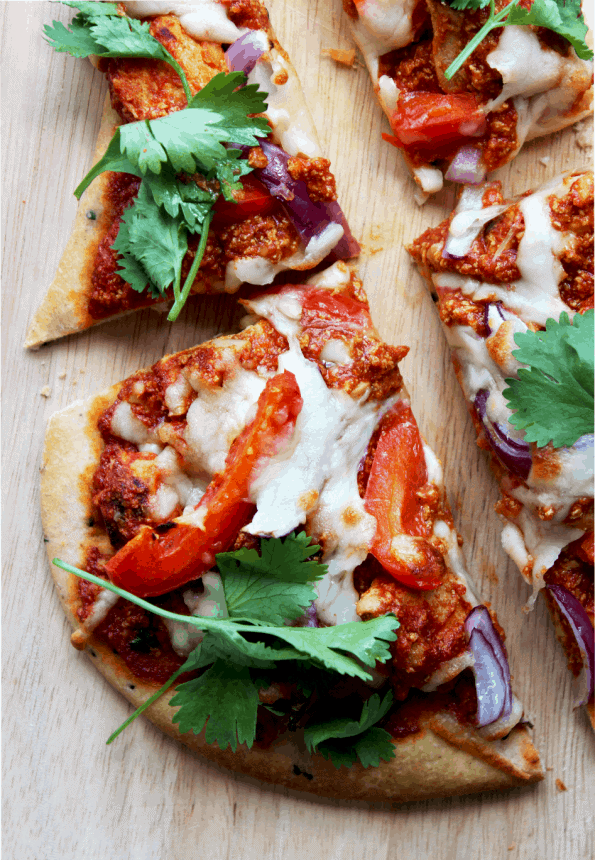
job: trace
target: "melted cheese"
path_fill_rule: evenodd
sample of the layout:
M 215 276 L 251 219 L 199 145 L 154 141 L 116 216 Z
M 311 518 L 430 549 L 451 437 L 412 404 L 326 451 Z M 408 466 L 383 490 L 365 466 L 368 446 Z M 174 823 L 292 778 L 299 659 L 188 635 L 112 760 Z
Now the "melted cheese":
M 244 369 L 238 365 L 221 386 L 213 387 L 199 386 L 196 399 L 192 403 L 187 414 L 187 425 L 183 435 L 188 447 L 188 451 L 185 456 L 189 466 L 197 473 L 206 473 L 210 478 L 215 473 L 224 469 L 226 457 L 232 442 L 254 416 L 257 401 L 266 383 L 266 375 Z
M 366 0 L 362 3 L 358 3 L 358 20 L 350 21 L 354 38 L 363 55 L 373 80 L 378 80 L 379 58 L 389 51 L 403 47 L 412 42 L 414 37 L 412 22 L 412 16 L 418 0 L 370 0 Z
M 325 227 L 319 235 L 313 237 L 308 244 L 289 257 L 276 263 L 262 257 L 246 257 L 234 259 L 227 264 L 225 276 L 225 289 L 233 293 L 244 282 L 259 285 L 265 285 L 271 283 L 277 274 L 283 271 L 309 269 L 322 262 L 337 244 L 344 234 L 344 228 L 339 224 L 332 222 Z
M 486 106 L 487 111 L 494 110 L 510 98 L 520 95 L 527 97 L 550 90 L 558 85 L 563 72 L 564 59 L 557 52 L 542 45 L 536 33 L 527 27 L 511 25 L 503 28 L 496 48 L 486 56 L 488 65 L 502 74 L 503 86 L 501 94 Z
M 181 26 L 190 35 L 197 39 L 222 43 L 233 43 L 245 32 L 245 28 L 240 29 L 228 18 L 226 7 L 217 0 L 198 0 L 198 2 L 174 2 L 160 2 L 160 0 L 126 0 L 123 4 L 128 14 L 133 17 L 140 18 L 156 15 L 174 14 L 179 18 Z

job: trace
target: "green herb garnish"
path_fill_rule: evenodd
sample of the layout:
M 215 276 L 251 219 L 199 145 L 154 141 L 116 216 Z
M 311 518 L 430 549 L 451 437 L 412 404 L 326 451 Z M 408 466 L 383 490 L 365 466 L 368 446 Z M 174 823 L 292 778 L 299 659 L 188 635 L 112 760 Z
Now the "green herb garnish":
M 445 77 L 450 80 L 482 41 L 494 29 L 510 25 L 531 25 L 544 27 L 557 33 L 570 42 L 579 58 L 587 60 L 593 58 L 593 52 L 584 39 L 588 30 L 581 9 L 581 0 L 533 0 L 531 8 L 527 10 L 519 5 L 519 0 L 514 0 L 496 14 L 494 0 L 448 0 L 450 6 L 459 11 L 483 9 L 490 6 L 490 13 L 486 22 L 446 70 Z
M 267 107 L 264 94 L 256 85 L 244 86 L 246 78 L 243 72 L 219 73 L 201 90 L 192 97 L 183 69 L 150 33 L 148 25 L 118 14 L 116 4 L 75 2 L 66 4 L 80 9 L 69 30 L 58 21 L 45 28 L 47 40 L 56 49 L 80 57 L 96 54 L 102 57 L 132 57 L 164 60 L 176 69 L 182 81 L 188 104 L 186 108 L 159 119 L 125 124 L 117 129 L 104 155 L 74 191 L 78 199 L 95 178 L 105 171 L 129 173 L 142 179 L 138 195 L 125 211 L 113 249 L 120 254 L 118 274 L 137 292 L 148 290 L 153 298 L 164 297 L 168 289 L 173 288 L 174 302 L 167 319 L 175 322 L 187 299 L 204 255 L 215 202 L 221 194 L 227 201 L 236 202 L 233 193 L 242 189 L 241 177 L 253 171 L 239 150 L 227 144 L 257 146 L 260 138 L 268 136 L 270 127 L 266 119 L 252 115 L 263 113 Z M 192 264 L 182 285 L 182 264 L 187 253 L 190 234 L 200 237 Z
M 169 64 L 179 75 L 188 101 L 190 101 L 191 93 L 186 76 L 182 68 L 168 51 L 150 34 L 150 25 L 119 14 L 117 3 L 95 2 L 70 2 L 66 0 L 63 4 L 80 10 L 70 24 L 70 29 L 57 20 L 44 27 L 45 39 L 56 51 L 69 53 L 73 56 L 81 58 L 93 55 L 106 58 L 141 58 L 161 60 Z
M 238 742 L 251 747 L 255 739 L 259 689 L 268 682 L 262 679 L 282 661 L 293 672 L 307 668 L 313 677 L 327 679 L 315 684 L 322 689 L 331 685 L 330 672 L 371 681 L 371 675 L 365 669 L 390 658 L 389 643 L 395 640 L 399 623 L 392 614 L 364 622 L 353 622 L 326 628 L 305 628 L 286 626 L 286 621 L 297 619 L 316 596 L 312 583 L 324 576 L 327 567 L 313 557 L 320 550 L 304 532 L 281 539 L 262 539 L 260 556 L 253 550 L 244 549 L 215 556 L 222 581 L 227 618 L 179 615 L 154 605 L 104 580 L 56 559 L 54 563 L 65 570 L 110 590 L 149 611 L 165 618 L 188 624 L 205 632 L 203 640 L 174 675 L 109 738 L 108 744 L 135 718 L 174 684 L 183 673 L 206 669 L 199 677 L 178 686 L 171 704 L 178 709 L 174 719 L 182 732 L 191 731 L 198 734 L 206 727 L 206 741 L 236 750 Z M 374 696 L 364 706 L 359 720 L 332 720 L 311 726 L 310 749 L 317 747 L 338 766 L 357 758 L 367 766 L 389 756 L 388 734 L 371 726 L 385 715 L 391 702 L 385 697 L 381 705 Z
M 518 379 L 510 378 L 505 380 L 509 387 L 502 392 L 514 413 L 510 418 L 511 424 L 525 431 L 525 440 L 543 447 L 551 442 L 555 448 L 573 445 L 582 435 L 594 433 L 594 397 L 593 393 L 594 373 L 594 311 L 590 310 L 583 314 L 576 314 L 571 324 L 567 313 L 562 313 L 559 321 L 547 319 L 545 331 L 529 331 L 515 334 L 514 340 L 520 348 L 511 353 L 517 360 L 529 366 L 518 370 Z

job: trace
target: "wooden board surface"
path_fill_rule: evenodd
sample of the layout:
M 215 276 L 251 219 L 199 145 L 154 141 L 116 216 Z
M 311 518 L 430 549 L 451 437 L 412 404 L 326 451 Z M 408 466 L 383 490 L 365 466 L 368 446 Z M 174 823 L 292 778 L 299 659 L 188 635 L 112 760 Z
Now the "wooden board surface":
M 434 306 L 402 245 L 446 215 L 454 202 L 452 187 L 421 208 L 412 201 L 412 187 L 396 150 L 380 139 L 388 125 L 374 99 L 364 67 L 342 68 L 324 55 L 324 49 L 351 47 L 340 0 L 276 0 L 271 5 L 272 24 L 298 70 L 325 149 L 337 177 L 341 203 L 364 250 L 359 266 L 380 332 L 387 341 L 411 345 L 402 367 L 422 431 L 443 461 L 452 505 L 471 573 L 506 628 L 515 686 L 535 724 L 534 737 L 547 771 L 544 783 L 523 791 L 409 804 L 396 810 L 326 801 L 260 785 L 207 765 L 139 719 L 108 749 L 103 742 L 129 712 L 129 706 L 68 643 L 69 632 L 48 571 L 39 516 L 38 475 L 46 421 L 51 413 L 172 352 L 229 329 L 238 315 L 233 298 L 194 300 L 174 326 L 154 311 L 145 311 L 28 353 L 21 348 L 29 322 L 55 270 L 77 208 L 71 192 L 89 167 L 106 84 L 88 62 L 53 52 L 42 40 L 42 25 L 54 18 L 69 20 L 69 9 L 47 3 L 3 2 L 3 138 L 4 606 L 4 666 L 5 856 L 21 860 L 96 860 L 189 860 L 193 858 L 287 858 L 439 860 L 581 860 L 593 855 L 594 740 L 584 712 L 572 712 L 570 678 L 541 601 L 531 615 L 521 611 L 529 592 L 500 547 L 495 482 L 475 445 L 472 427 L 453 373 Z M 585 164 L 592 152 L 579 149 L 572 129 L 553 138 L 531 143 L 512 166 L 500 171 L 506 193 L 520 192 L 565 168 Z

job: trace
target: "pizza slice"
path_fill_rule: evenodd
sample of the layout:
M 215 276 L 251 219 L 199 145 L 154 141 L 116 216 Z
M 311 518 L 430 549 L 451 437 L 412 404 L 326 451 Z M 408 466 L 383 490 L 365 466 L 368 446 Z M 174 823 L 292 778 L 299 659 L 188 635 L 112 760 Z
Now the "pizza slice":
M 248 313 L 243 330 L 166 358 L 101 394 L 55 414 L 49 423 L 44 454 L 41 495 L 44 531 L 59 597 L 74 628 L 72 644 L 86 651 L 105 677 L 160 728 L 210 760 L 269 782 L 332 797 L 396 802 L 528 784 L 544 776 L 511 684 L 502 631 L 493 613 L 480 604 L 466 573 L 444 488 L 440 463 L 420 435 L 397 364 L 408 348 L 385 345 L 374 330 L 362 284 L 343 262 L 338 262 L 305 284 L 277 286 L 242 300 Z
M 335 179 L 321 150 L 294 68 L 275 38 L 261 0 L 231 3 L 214 1 L 200 4 L 142 3 L 83 3 L 69 30 L 57 21 L 45 30 L 48 42 L 58 50 L 92 58 L 105 73 L 109 88 L 93 168 L 74 193 L 81 200 L 74 227 L 55 278 L 33 320 L 25 344 L 31 348 L 147 305 L 174 299 L 168 319 L 175 320 L 189 293 L 235 292 L 243 282 L 270 284 L 281 272 L 310 270 L 326 260 L 346 259 L 360 253 L 337 201 Z
M 564 11 L 538 0 L 529 5 L 499 0 L 491 4 L 485 0 L 343 0 L 354 38 L 362 53 L 380 103 L 389 120 L 393 134 L 382 136 L 402 151 L 407 164 L 421 191 L 419 202 L 442 188 L 444 178 L 457 182 L 477 184 L 485 179 L 485 174 L 511 161 L 526 141 L 567 127 L 592 112 L 593 52 L 585 41 L 587 28 L 582 17 L 580 1 Z
M 438 309 L 452 353 L 452 360 L 478 434 L 478 445 L 490 453 L 490 461 L 503 495 L 496 508 L 503 519 L 502 544 L 533 589 L 530 606 L 540 591 L 545 597 L 572 672 L 579 680 L 578 703 L 586 703 L 593 718 L 593 173 L 576 171 L 549 181 L 543 187 L 512 202 L 503 199 L 499 182 L 465 188 L 451 217 L 427 231 L 408 248 L 437 297 Z

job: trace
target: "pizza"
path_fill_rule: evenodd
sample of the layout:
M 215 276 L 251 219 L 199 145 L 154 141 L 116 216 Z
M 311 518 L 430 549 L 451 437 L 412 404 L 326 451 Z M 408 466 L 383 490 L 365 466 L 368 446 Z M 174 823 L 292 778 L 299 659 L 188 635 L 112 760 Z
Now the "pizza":
M 437 298 L 437 306 L 452 353 L 452 359 L 478 435 L 478 445 L 487 451 L 502 494 L 496 509 L 503 519 L 502 544 L 532 588 L 531 606 L 539 592 L 544 594 L 572 672 L 579 680 L 579 703 L 587 703 L 593 720 L 593 228 L 593 172 L 575 171 L 552 179 L 537 190 L 512 201 L 503 199 L 499 182 L 464 189 L 453 215 L 415 240 L 409 249 Z
M 279 285 L 241 299 L 247 313 L 242 330 L 167 357 L 103 393 L 56 413 L 49 422 L 43 461 L 41 499 L 45 539 L 59 596 L 74 628 L 72 644 L 86 651 L 102 674 L 138 708 L 150 703 L 146 714 L 158 727 L 211 761 L 268 782 L 331 797 L 395 802 L 528 784 L 544 776 L 519 702 L 512 692 L 503 634 L 494 613 L 481 604 L 467 575 L 444 487 L 440 462 L 420 435 L 398 365 L 408 349 L 383 344 L 374 328 L 361 282 L 345 263 L 339 262 L 303 283 Z
M 30 348 L 159 301 L 175 299 L 168 319 L 175 320 L 189 293 L 235 292 L 243 282 L 266 285 L 285 272 L 310 270 L 324 262 L 356 256 L 360 252 L 337 201 L 335 179 L 323 154 L 293 66 L 274 36 L 265 7 L 259 0 L 210 1 L 197 4 L 157 2 L 83 3 L 69 30 L 58 22 L 45 28 L 47 41 L 58 50 L 82 56 L 95 52 L 92 58 L 104 73 L 109 87 L 92 170 L 75 192 L 81 202 L 72 232 L 55 277 L 32 322 L 25 343 Z
M 555 15 L 546 13 L 541 0 L 535 0 L 530 10 L 499 0 L 491 7 L 480 0 L 343 0 L 353 36 L 362 53 L 381 106 L 389 120 L 393 134 L 382 137 L 400 149 L 419 188 L 418 203 L 442 188 L 444 179 L 478 185 L 488 173 L 513 160 L 525 141 L 555 132 L 592 113 L 593 53 L 584 40 L 588 29 L 578 14 L 570 28 L 554 23 Z M 506 16 L 507 26 L 496 26 L 496 16 Z

